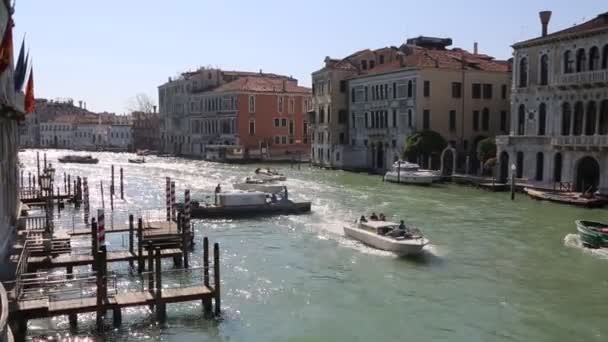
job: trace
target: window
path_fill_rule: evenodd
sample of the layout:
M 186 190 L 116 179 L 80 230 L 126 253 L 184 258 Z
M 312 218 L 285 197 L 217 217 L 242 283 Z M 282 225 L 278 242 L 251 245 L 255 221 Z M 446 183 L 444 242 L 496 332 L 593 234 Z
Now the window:
M 456 112 L 455 110 L 451 110 L 449 113 L 449 128 L 451 132 L 457 131 L 456 130 Z
M 392 111 L 392 117 L 393 127 L 396 128 L 397 126 L 397 111 L 398 110 L 394 109 Z
M 524 135 L 525 131 L 525 106 L 522 104 L 521 104 L 518 109 L 518 122 L 517 135 Z
M 365 101 L 368 101 L 368 88 L 366 85 L 364 89 L 365 95 Z
M 345 136 L 345 135 L 342 131 L 339 135 L 339 142 L 340 144 L 344 144 Z
M 490 114 L 488 108 L 484 108 L 482 112 L 482 130 L 484 131 L 488 131 L 489 129 Z
M 324 123 L 325 119 L 325 111 L 323 106 L 320 107 L 319 116 L 319 122 L 320 124 Z
M 541 56 L 540 63 L 540 85 L 548 85 L 549 62 L 549 56 L 545 54 Z
M 353 112 L 351 113 L 351 117 L 352 127 L 353 129 L 356 128 L 355 119 L 355 112 Z
M 562 161 L 562 157 L 561 153 L 556 153 L 554 156 L 554 181 L 557 182 L 561 182 Z
M 430 81 L 424 81 L 424 86 L 423 93 L 424 97 L 430 97 Z
M 584 112 L 584 106 L 582 102 L 577 102 L 574 107 L 574 111 L 573 130 L 573 135 L 582 135 L 583 128 Z
M 527 57 L 526 59 L 525 57 L 520 60 L 519 65 L 519 83 L 518 83 L 520 88 L 527 87 L 528 81 L 528 64 Z
M 284 100 L 283 96 L 279 96 L 278 99 L 278 112 L 281 113 L 283 112 L 283 100 Z
M 424 110 L 423 113 L 423 130 L 429 130 L 430 128 L 430 111 L 428 110 Z
M 536 169 L 535 180 L 537 181 L 541 181 L 543 180 L 544 162 L 544 155 L 542 152 L 538 152 L 536 156 Z
M 384 64 L 385 60 L 384 55 L 380 55 L 379 58 L 379 64 L 382 64 L 380 65 Z
M 281 144 L 286 145 L 287 143 L 287 138 L 286 136 L 282 136 L 281 139 Z
M 335 157 L 336 161 L 340 161 L 340 152 L 336 152 L 336 159 Z
M 409 79 L 407 89 L 407 94 L 408 98 L 414 97 L 413 96 L 413 81 Z
M 249 98 L 249 113 L 255 113 L 255 95 L 250 95 Z
M 479 111 L 475 110 L 474 112 L 473 110 L 473 129 L 474 131 L 478 131 L 479 129 L 479 118 L 480 114 Z
M 370 60 L 369 63 L 369 68 L 372 69 L 375 67 L 375 62 L 374 60 Z
M 538 129 L 538 135 L 542 136 L 545 135 L 546 127 L 546 107 L 545 103 L 541 103 L 539 107 Z
M 576 72 L 582 72 L 586 71 L 586 53 L 585 51 L 582 47 L 581 49 L 577 50 L 576 59 Z
M 304 121 L 303 124 L 303 143 L 306 144 L 308 143 L 308 125 L 306 121 Z
M 292 145 L 294 144 L 294 140 L 293 136 L 290 136 L 289 139 L 289 144 Z
M 355 93 L 355 89 L 353 87 L 351 90 L 351 103 L 355 103 L 356 99 Z
M 393 139 L 391 144 L 392 148 L 396 148 L 397 143 L 395 139 Z
M 295 111 L 295 99 L 293 97 L 289 97 L 289 102 L 288 113 L 294 113 Z
M 492 99 L 493 93 L 493 88 L 492 84 L 483 84 L 483 98 L 486 99 Z
M 255 121 L 253 120 L 252 119 L 249 123 L 249 134 L 253 136 L 254 134 L 255 136 Z
M 501 111 L 500 114 L 500 131 L 505 132 L 507 131 L 507 112 L 505 111 Z
M 600 58 L 599 49 L 595 46 L 594 46 L 590 49 L 589 56 L 589 69 L 590 71 L 597 70 L 600 68 Z
M 572 54 L 571 51 L 567 50 L 569 51 L 565 51 L 563 57 L 564 68 L 564 72 L 565 74 L 572 73 L 574 70 L 574 62 L 572 58 Z
M 516 177 L 518 178 L 522 178 L 523 176 L 523 171 L 524 155 L 521 151 L 517 153 L 516 172 Z
M 331 114 L 332 110 L 331 105 L 328 105 L 327 108 L 327 123 L 331 123 Z
M 287 120 L 286 118 L 282 118 L 281 121 L 281 127 L 287 127 Z
M 294 121 L 292 120 L 290 120 L 289 123 L 289 134 L 292 135 L 294 134 L 295 129 L 294 125 Z
M 365 128 L 369 128 L 369 113 L 367 112 L 365 112 Z
M 343 124 L 347 122 L 348 118 L 347 116 L 348 112 L 345 110 L 340 110 L 339 112 L 338 123 Z
M 409 128 L 413 128 L 413 123 L 412 118 L 413 120 L 412 114 L 412 110 L 408 110 L 408 118 L 407 116 L 408 122 L 408 126 Z
M 393 95 L 393 99 L 397 98 L 397 86 L 395 82 L 393 82 L 392 89 Z
M 562 127 L 561 134 L 565 136 L 570 135 L 571 117 L 571 107 L 569 103 L 565 102 L 562 106 Z
M 455 98 L 461 98 L 462 96 L 462 83 L 458 82 L 453 82 L 452 85 L 452 97 Z
M 363 70 L 367 70 L 367 62 L 366 60 L 362 60 L 361 63 L 361 69 Z
M 501 87 L 501 97 L 503 100 L 507 98 L 507 85 L 504 85 L 504 83 Z
M 480 99 L 481 97 L 481 84 L 477 83 L 473 83 L 472 86 L 472 98 L 475 99 Z
M 279 145 L 280 143 L 280 138 L 279 136 L 275 136 L 274 139 L 274 143 L 275 145 Z
M 602 69 L 608 69 L 608 44 L 604 46 L 602 56 Z
M 342 93 L 346 92 L 347 86 L 347 84 L 345 80 L 341 80 L 340 83 L 340 92 Z
M 275 118 L 274 121 L 274 127 L 280 127 L 280 120 L 279 118 Z

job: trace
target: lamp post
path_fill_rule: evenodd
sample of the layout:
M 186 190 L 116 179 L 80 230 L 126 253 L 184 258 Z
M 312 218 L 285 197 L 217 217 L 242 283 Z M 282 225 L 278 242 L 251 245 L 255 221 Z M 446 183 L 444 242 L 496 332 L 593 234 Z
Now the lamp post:
M 44 194 L 45 198 L 45 218 L 46 216 L 45 232 L 48 233 L 51 231 L 51 223 L 52 219 L 51 214 L 52 213 L 50 207 L 52 200 L 50 197 L 51 181 L 50 175 L 46 171 L 39 177 L 40 185 L 42 189 L 42 193 Z
M 515 196 L 515 178 L 516 166 L 517 165 L 513 164 L 511 166 L 511 200 L 514 200 Z

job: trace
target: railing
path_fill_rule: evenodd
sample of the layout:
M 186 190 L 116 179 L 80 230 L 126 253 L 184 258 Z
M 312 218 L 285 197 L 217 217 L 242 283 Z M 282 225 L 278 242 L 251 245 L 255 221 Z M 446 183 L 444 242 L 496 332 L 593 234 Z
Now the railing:
M 565 74 L 558 78 L 556 85 L 560 86 L 571 85 L 578 85 L 600 83 L 608 83 L 608 70 L 595 70 L 597 71 L 579 72 L 580 73 Z
M 19 300 L 28 300 L 47 299 L 50 301 L 54 301 L 70 299 L 82 299 L 94 297 L 97 293 L 97 272 L 89 272 L 70 274 L 53 274 L 46 272 L 36 273 L 24 274 L 21 279 L 17 282 L 22 289 L 16 299 Z M 110 272 L 106 277 L 106 282 L 109 293 L 117 294 L 117 278 L 116 274 Z
M 44 230 L 46 227 L 47 222 L 46 221 L 46 216 L 25 216 L 27 217 L 23 217 L 23 218 L 25 222 L 25 229 L 29 231 L 30 230 Z
M 22 188 L 20 191 L 20 198 L 21 200 L 28 199 L 34 199 L 41 198 L 41 191 L 37 189 L 31 188 Z
M 570 192 L 574 189 L 573 184 L 572 182 L 555 182 L 554 185 L 554 189 L 555 191 L 564 192 Z
M 15 273 L 16 277 L 14 289 L 15 298 L 19 298 L 22 290 L 21 283 L 22 275 L 26 274 L 27 270 L 27 261 L 29 257 L 29 243 L 30 242 L 26 241 L 23 246 L 17 265 Z
M 8 336 L 9 334 L 10 328 L 8 324 L 8 317 L 9 313 L 8 300 L 7 294 L 4 287 L 2 283 L 0 283 L 0 342 L 4 342 L 8 340 Z
M 576 147 L 608 147 L 608 135 L 592 135 L 586 136 L 582 135 L 580 136 L 564 136 L 554 137 L 551 141 L 552 146 Z

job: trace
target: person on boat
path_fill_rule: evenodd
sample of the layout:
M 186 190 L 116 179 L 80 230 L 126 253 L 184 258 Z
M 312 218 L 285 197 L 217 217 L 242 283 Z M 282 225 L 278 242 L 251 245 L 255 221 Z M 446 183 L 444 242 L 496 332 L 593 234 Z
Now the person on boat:
M 256 174 L 259 174 L 261 169 L 259 168 L 258 167 L 255 171 Z
M 375 212 L 373 212 L 370 217 L 370 220 L 374 221 L 378 221 L 378 217 Z
M 401 220 L 399 226 L 399 230 L 401 230 L 405 231 L 406 227 L 405 222 L 404 224 L 404 220 Z
M 277 197 L 275 193 L 274 192 L 271 196 L 271 203 L 277 203 Z
M 221 186 L 222 185 L 218 184 L 215 189 L 215 193 L 217 194 L 221 192 Z
M 386 217 L 385 217 L 384 213 L 380 213 L 379 217 L 379 221 L 386 221 Z
M 284 196 L 283 200 L 286 201 L 288 200 L 288 191 L 286 185 L 284 188 Z
M 360 223 L 364 223 L 368 221 L 367 220 L 365 216 L 363 215 L 362 215 L 359 220 Z

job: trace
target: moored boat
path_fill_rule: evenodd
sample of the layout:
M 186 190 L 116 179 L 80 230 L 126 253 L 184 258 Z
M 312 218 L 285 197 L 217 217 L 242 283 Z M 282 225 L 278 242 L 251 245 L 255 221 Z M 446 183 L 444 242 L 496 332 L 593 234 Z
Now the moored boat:
M 71 163 L 92 164 L 96 164 L 100 161 L 96 158 L 94 158 L 90 155 L 83 156 L 73 155 L 67 155 L 62 157 L 58 158 L 59 162 L 64 163 Z
M 251 177 L 253 179 L 267 181 L 284 181 L 286 180 L 286 176 L 276 171 L 268 169 L 262 168 L 258 168 L 255 170 L 255 174 Z
M 385 174 L 384 179 L 386 181 L 391 182 L 408 184 L 429 185 L 440 179 L 439 174 L 433 171 L 420 169 L 419 165 L 403 161 L 398 161 L 393 164 L 392 169 Z
M 419 230 L 414 227 L 401 226 L 400 224 L 386 221 L 358 221 L 354 224 L 344 226 L 344 231 L 345 235 L 372 247 L 382 250 L 391 252 L 399 256 L 417 255 L 421 253 L 423 249 L 429 242 L 422 234 Z
M 585 246 L 593 248 L 608 248 L 608 224 L 598 222 L 581 220 L 575 221 L 579 237 L 581 241 Z
M 237 190 L 248 191 L 257 191 L 267 193 L 279 193 L 283 191 L 284 185 L 277 185 L 262 183 L 245 183 L 241 183 L 233 184 L 233 188 Z
M 128 159 L 128 162 L 131 163 L 141 164 L 145 163 L 145 158 L 141 157 L 142 158 Z

